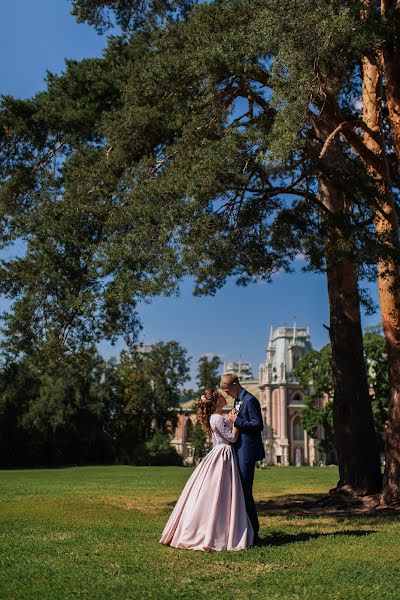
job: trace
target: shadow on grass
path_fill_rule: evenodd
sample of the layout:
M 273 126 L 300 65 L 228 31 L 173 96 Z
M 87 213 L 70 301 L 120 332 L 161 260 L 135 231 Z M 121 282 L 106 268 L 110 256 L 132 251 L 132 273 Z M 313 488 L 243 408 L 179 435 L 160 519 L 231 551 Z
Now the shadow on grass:
M 294 494 L 292 495 L 282 496 L 269 500 L 256 502 L 256 508 L 259 516 L 286 516 L 284 515 L 315 517 L 354 518 L 367 517 L 372 525 L 372 517 L 385 518 L 389 520 L 397 520 L 400 515 L 400 506 L 389 507 L 387 506 L 380 506 L 373 497 L 361 498 L 354 498 L 346 496 L 330 496 L 319 494 Z M 164 508 L 171 510 L 175 507 L 176 501 L 165 503 Z
M 334 495 L 330 496 L 318 494 L 300 494 L 295 495 L 290 495 L 256 503 L 257 511 L 260 516 L 277 515 L 286 515 L 316 517 L 353 517 L 357 518 L 362 517 L 374 517 L 399 518 L 400 506 L 390 507 L 380 506 L 376 497 L 360 498 L 355 498 L 347 496 L 340 496 Z
M 259 546 L 279 546 L 316 539 L 323 537 L 342 536 L 361 537 L 373 534 L 379 532 L 372 530 L 346 530 L 342 531 L 337 531 L 329 533 L 316 532 L 310 533 L 303 532 L 295 534 L 289 534 L 278 531 L 269 533 L 266 537 L 260 538 L 260 542 Z

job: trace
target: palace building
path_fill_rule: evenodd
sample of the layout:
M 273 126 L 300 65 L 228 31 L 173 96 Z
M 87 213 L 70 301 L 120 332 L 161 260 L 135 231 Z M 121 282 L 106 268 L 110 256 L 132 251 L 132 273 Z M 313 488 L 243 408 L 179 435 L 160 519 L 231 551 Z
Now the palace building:
M 260 391 L 260 401 L 264 423 L 263 438 L 266 456 L 265 463 L 270 464 L 286 465 L 293 464 L 304 464 L 313 465 L 321 460 L 316 448 L 316 441 L 308 436 L 302 425 L 301 418 L 301 411 L 304 406 L 304 399 L 305 390 L 301 388 L 295 374 L 295 369 L 302 357 L 312 349 L 309 328 L 297 328 L 295 323 L 293 327 L 286 327 L 271 328 L 269 340 L 266 351 L 266 361 L 260 367 L 259 385 Z
M 295 323 L 292 327 L 271 327 L 266 353 L 266 361 L 260 365 L 258 380 L 250 378 L 251 364 L 241 362 L 224 365 L 224 372 L 236 372 L 244 387 L 259 400 L 264 422 L 263 440 L 265 447 L 265 463 L 269 465 L 315 465 L 325 461 L 326 457 L 320 453 L 317 447 L 318 439 L 323 439 L 323 430 L 320 426 L 317 431 L 317 440 L 308 436 L 302 425 L 301 412 L 305 405 L 303 399 L 306 392 L 300 385 L 295 376 L 295 369 L 300 359 L 312 349 L 309 328 L 298 328 Z M 174 438 L 172 442 L 187 463 L 191 463 L 191 453 L 190 436 L 197 418 L 193 400 L 182 405 Z M 228 413 L 233 402 L 229 397 L 226 409 Z M 243 370 L 248 377 L 241 377 Z M 320 402 L 326 402 L 325 398 Z

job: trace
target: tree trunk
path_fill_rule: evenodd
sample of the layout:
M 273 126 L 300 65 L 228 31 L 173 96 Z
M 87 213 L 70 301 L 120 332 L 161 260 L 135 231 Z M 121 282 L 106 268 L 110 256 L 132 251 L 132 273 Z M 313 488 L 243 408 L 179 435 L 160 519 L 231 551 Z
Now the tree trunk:
M 327 236 L 326 249 L 326 265 L 330 311 L 330 335 L 332 350 L 332 372 L 334 389 L 333 416 L 335 443 L 338 459 L 340 478 L 339 487 L 350 486 L 355 492 L 363 494 L 379 492 L 382 486 L 377 436 L 374 428 L 372 411 L 364 359 L 357 275 L 355 261 L 350 249 L 345 249 L 349 244 L 340 228 L 332 228 L 331 234 Z M 336 213 L 343 210 L 343 196 L 325 176 L 319 176 L 320 198 Z
M 392 136 L 399 167 L 400 167 L 400 46 L 400 22 L 394 28 L 393 35 L 383 47 L 381 56 L 385 81 L 386 95 L 386 99 Z M 389 21 L 395 22 L 400 20 L 400 4 L 392 2 L 394 0 L 382 0 L 381 4 L 382 16 L 383 22 L 387 25 Z
M 399 274 L 393 275 L 387 272 L 386 266 L 379 265 L 379 292 L 384 333 L 387 347 L 389 370 L 390 394 L 387 425 L 385 435 L 386 446 L 385 451 L 385 467 L 382 497 L 383 503 L 389 503 L 400 499 L 400 324 L 399 287 Z M 392 292 L 393 287 L 398 293 Z
M 389 258 L 385 260 L 380 259 L 378 263 L 378 285 L 383 328 L 386 341 L 388 355 L 390 388 L 391 388 L 386 432 L 385 469 L 383 485 L 382 500 L 387 503 L 400 499 L 400 273 L 399 266 L 394 259 Z M 365 56 L 362 63 L 363 67 L 363 119 L 376 136 L 370 135 L 367 131 L 364 135 L 364 143 L 380 160 L 381 167 L 378 171 L 374 166 L 369 165 L 369 172 L 374 179 L 378 191 L 377 200 L 379 206 L 376 212 L 375 221 L 376 230 L 386 241 L 393 254 L 399 249 L 398 222 L 388 172 L 385 166 L 385 157 L 383 143 L 378 143 L 381 132 L 380 119 L 379 72 L 377 67 Z
M 338 458 L 340 478 L 338 489 L 345 486 L 358 494 L 369 494 L 379 492 L 382 484 L 377 434 L 374 427 L 371 402 L 364 359 L 357 271 L 354 254 L 346 225 L 344 194 L 335 183 L 339 175 L 342 156 L 340 144 L 336 139 L 329 147 L 324 160 L 324 169 L 319 175 L 319 198 L 327 210 L 325 215 L 326 237 L 325 248 L 326 266 L 330 312 L 330 335 L 332 351 L 332 373 L 334 390 L 333 407 L 333 420 L 336 450 Z M 325 140 L 331 128 L 324 121 L 323 112 L 318 121 L 316 132 L 321 141 Z
M 375 431 L 363 353 L 363 345 L 358 292 L 357 275 L 353 257 L 350 252 L 342 254 L 338 257 L 336 244 L 341 241 L 337 236 L 329 240 L 326 250 L 326 263 L 330 309 L 330 335 L 332 350 L 332 372 L 334 389 L 333 422 L 340 477 L 339 487 L 350 486 L 355 492 L 363 494 L 379 492 L 382 484 L 377 435 Z M 320 190 L 332 199 L 338 191 L 320 180 Z
M 398 164 L 400 166 L 400 53 L 396 63 L 388 51 L 383 51 L 383 58 L 384 72 L 386 87 L 386 101 L 388 109 L 389 119 L 392 135 L 394 148 L 396 153 Z

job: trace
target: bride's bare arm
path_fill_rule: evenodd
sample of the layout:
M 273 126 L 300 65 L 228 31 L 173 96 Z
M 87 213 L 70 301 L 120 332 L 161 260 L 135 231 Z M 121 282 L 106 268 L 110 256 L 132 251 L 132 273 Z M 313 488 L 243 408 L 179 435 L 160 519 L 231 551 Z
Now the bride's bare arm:
M 233 442 L 236 442 L 239 436 L 239 429 L 234 426 L 232 429 L 233 438 L 232 439 Z

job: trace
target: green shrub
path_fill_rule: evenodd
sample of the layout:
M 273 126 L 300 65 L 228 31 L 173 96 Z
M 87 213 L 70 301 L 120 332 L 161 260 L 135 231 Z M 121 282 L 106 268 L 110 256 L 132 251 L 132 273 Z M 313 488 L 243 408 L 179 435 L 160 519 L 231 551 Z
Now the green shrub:
M 175 448 L 171 445 L 169 437 L 159 432 L 155 432 L 150 440 L 146 444 L 146 448 L 148 455 L 148 464 L 153 466 L 182 465 L 182 458 L 177 452 Z

